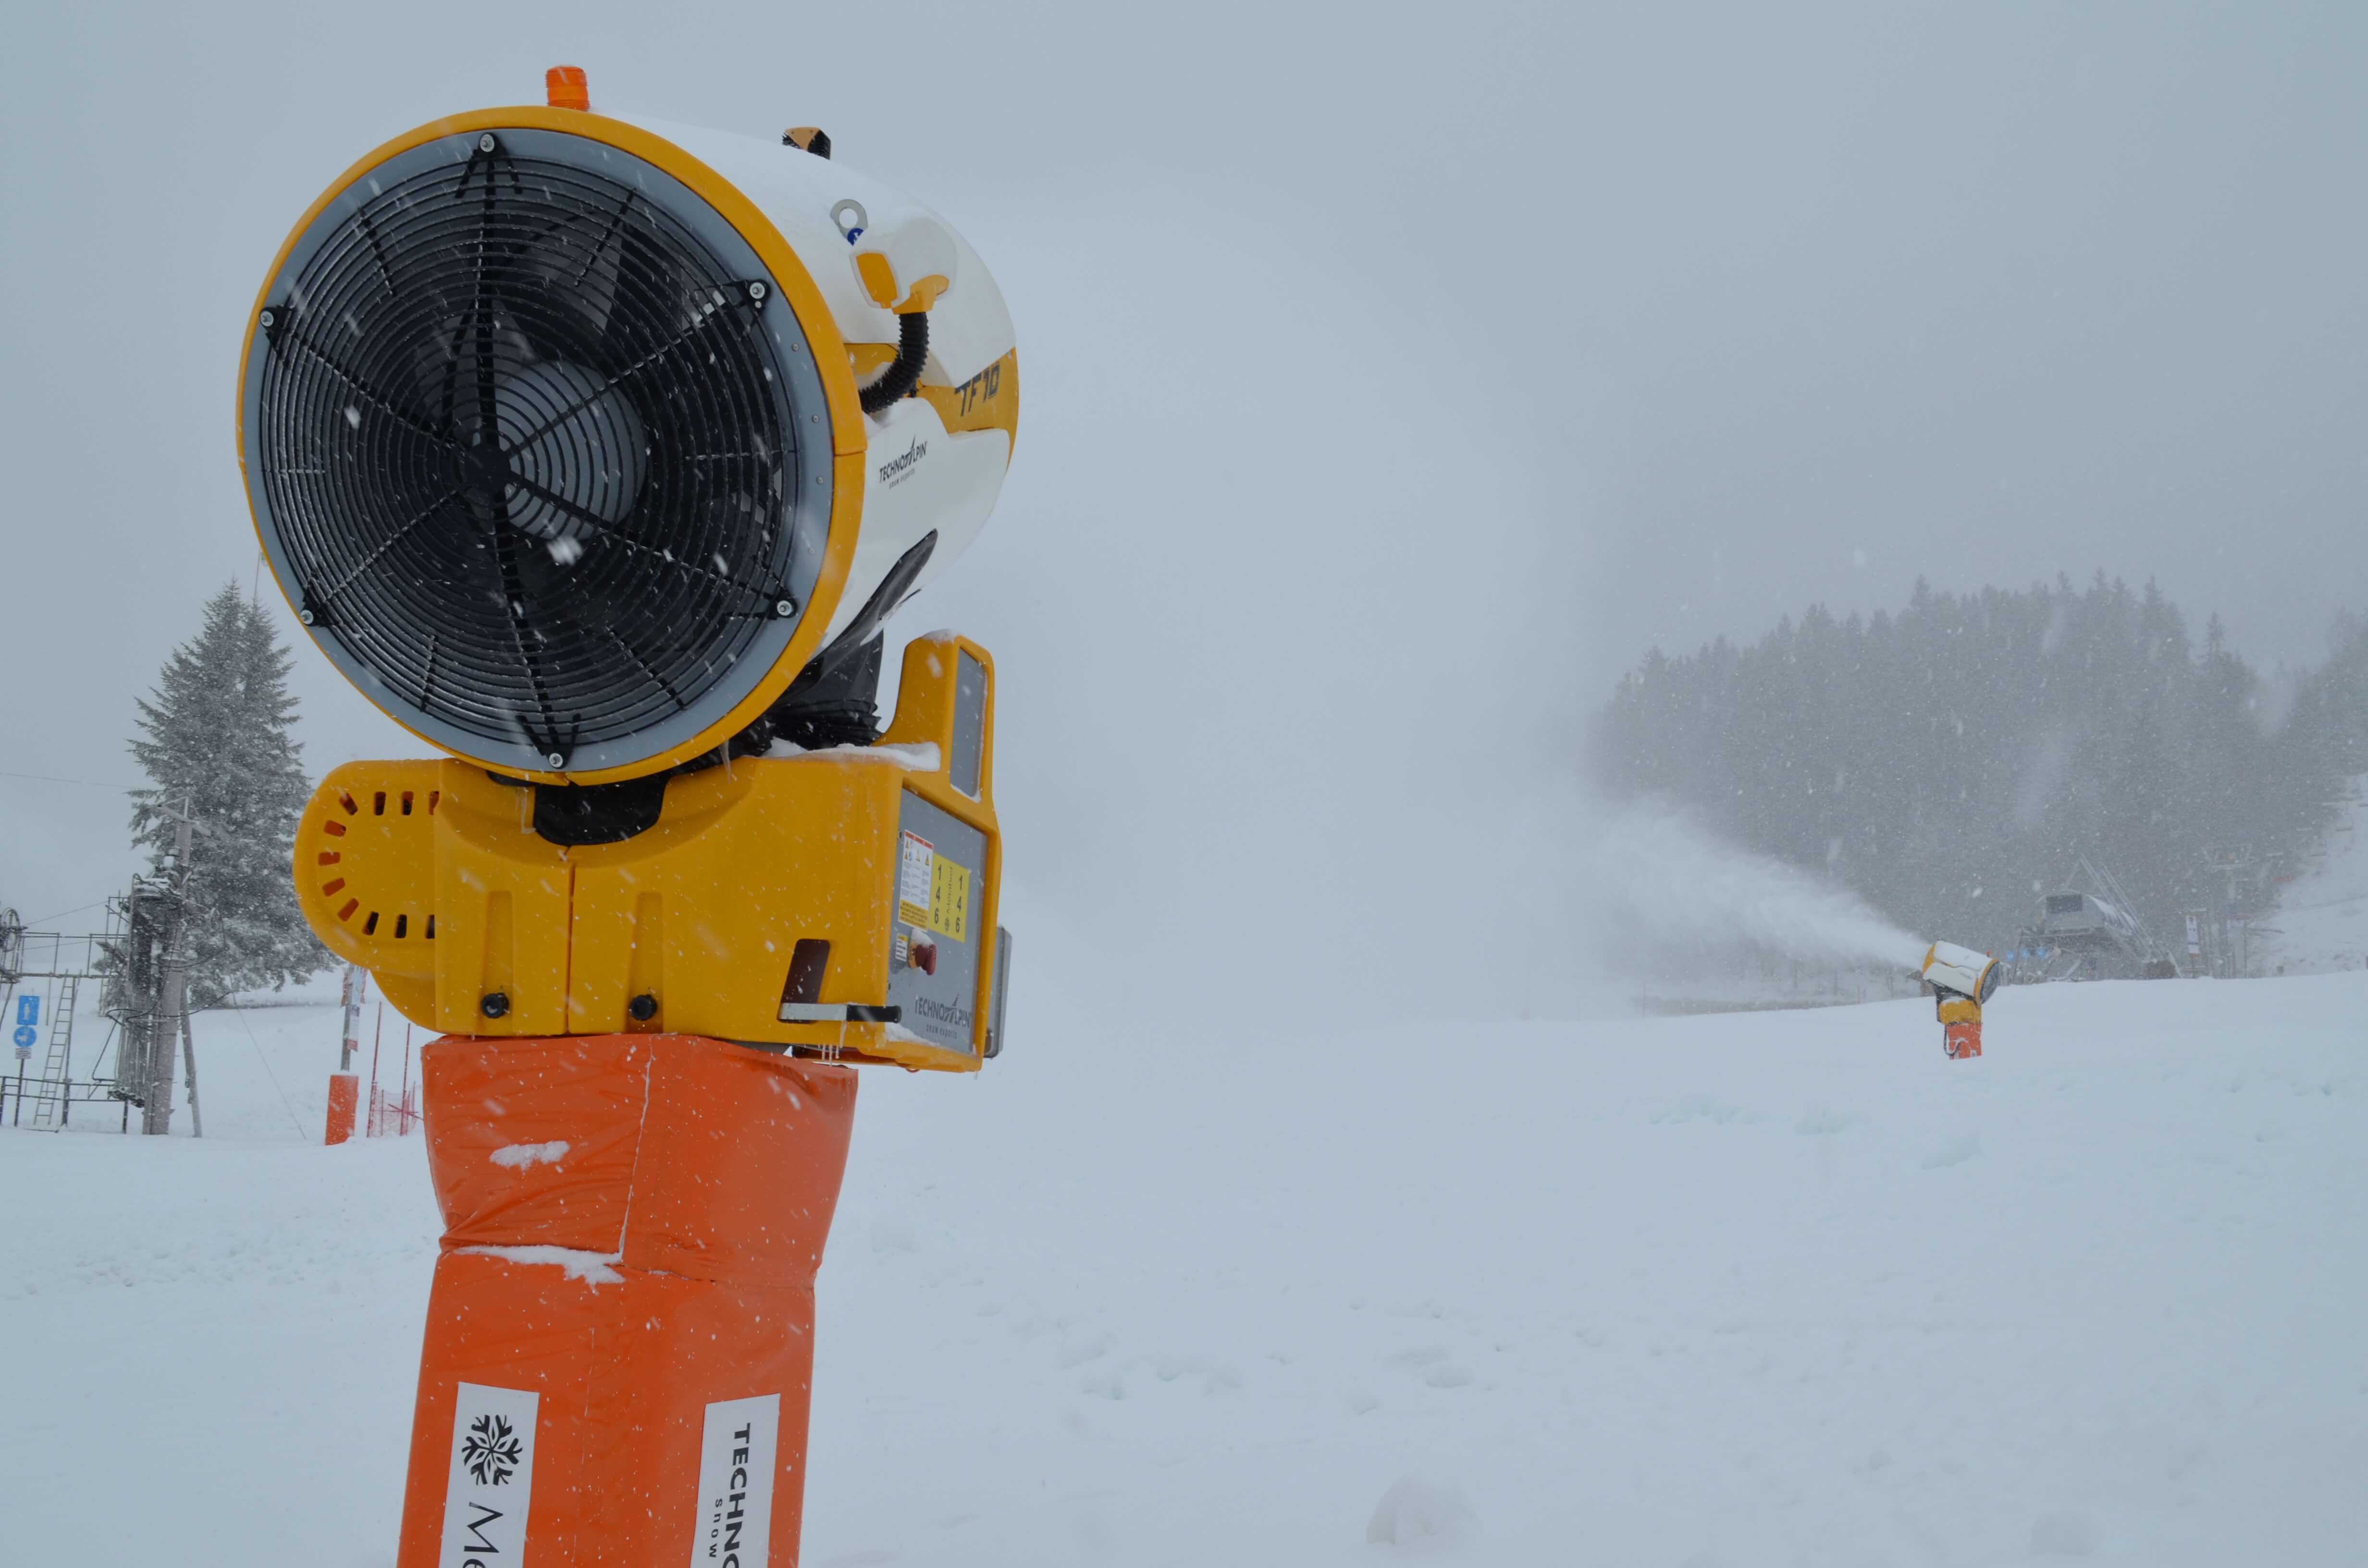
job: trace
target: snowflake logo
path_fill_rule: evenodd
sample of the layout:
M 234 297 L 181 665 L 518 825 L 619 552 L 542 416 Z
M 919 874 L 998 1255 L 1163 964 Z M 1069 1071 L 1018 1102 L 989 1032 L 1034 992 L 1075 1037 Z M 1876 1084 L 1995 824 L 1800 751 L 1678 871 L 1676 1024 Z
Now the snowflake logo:
M 491 1414 L 479 1416 L 472 1425 L 464 1442 L 462 1460 L 479 1484 L 505 1484 L 522 1459 L 523 1445 L 506 1416 Z

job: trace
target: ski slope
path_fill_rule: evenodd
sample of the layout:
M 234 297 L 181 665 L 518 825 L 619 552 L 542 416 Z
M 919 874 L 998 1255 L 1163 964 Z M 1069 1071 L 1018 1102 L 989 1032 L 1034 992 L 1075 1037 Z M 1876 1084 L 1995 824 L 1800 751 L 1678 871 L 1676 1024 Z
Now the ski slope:
M 2293 974 L 2329 972 L 2368 967 L 2368 841 L 2360 830 L 2368 816 L 2368 778 L 2354 778 L 2326 839 L 2294 881 L 2281 887 L 2278 905 L 2256 937 L 2259 971 Z
M 2005 992 L 1990 1009 L 1986 1059 L 1945 1062 L 1928 1004 L 1596 1023 L 1301 1033 L 1203 1018 L 1164 1029 L 1015 1008 L 1013 1051 L 979 1080 L 868 1073 L 846 1193 L 822 1279 L 805 1562 L 812 1567 L 1269 1563 L 1985 1564 L 2060 1556 L 2148 1565 L 2357 1562 L 2367 1460 L 2368 973 L 2243 983 L 2107 983 Z M 1 1131 L 0 1562 L 90 1564 L 390 1564 L 435 1220 L 418 1141 L 314 1147 L 336 1012 L 298 1006 L 203 1018 L 204 1142 Z

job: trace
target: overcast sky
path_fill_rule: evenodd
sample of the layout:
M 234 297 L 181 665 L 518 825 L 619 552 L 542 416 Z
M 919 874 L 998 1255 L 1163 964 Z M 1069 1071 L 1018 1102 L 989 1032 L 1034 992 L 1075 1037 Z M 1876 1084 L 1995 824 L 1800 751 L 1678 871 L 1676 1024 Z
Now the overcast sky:
M 1379 6 L 1021 4 L 806 6 L 757 5 L 14 6 L 0 26 L 0 354 L 6 564 L 0 901 L 71 928 L 130 869 L 119 796 L 15 774 L 128 784 L 131 701 L 222 580 L 248 581 L 256 557 L 232 450 L 233 375 L 246 307 L 288 226 L 335 174 L 376 142 L 440 112 L 539 98 L 545 64 L 586 65 L 597 106 L 775 136 L 787 123 L 824 124 L 844 161 L 907 187 L 972 235 L 1013 301 L 1027 397 L 1012 483 L 973 556 L 905 615 L 904 632 L 956 623 L 996 649 L 1003 676 L 1002 795 L 1015 886 L 1038 921 L 1083 928 L 1111 971 L 1165 974 L 1213 942 L 1257 952 L 1255 988 L 1438 1011 L 1508 1006 L 1542 960 L 1537 880 L 1584 716 L 1645 647 L 1758 636 L 1788 611 L 1896 607 L 1919 574 L 1952 590 L 2104 572 L 2158 583 L 2197 619 L 2215 609 L 2257 665 L 2315 662 L 2340 610 L 2368 610 L 2362 172 L 2368 10 L 2356 6 Z M 302 647 L 307 765 L 416 752 Z

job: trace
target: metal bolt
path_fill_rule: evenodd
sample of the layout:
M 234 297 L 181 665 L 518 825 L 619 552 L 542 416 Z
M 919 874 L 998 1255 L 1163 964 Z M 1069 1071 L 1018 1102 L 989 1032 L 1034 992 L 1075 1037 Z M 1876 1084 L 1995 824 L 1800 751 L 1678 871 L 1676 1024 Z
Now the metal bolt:
M 301 623 L 307 626 L 314 625 L 315 619 L 314 613 L 308 608 L 299 610 L 298 617 Z
M 497 145 L 496 138 L 491 132 L 486 132 L 479 138 L 477 145 L 480 152 L 489 153 L 494 152 Z
M 748 294 L 753 301 L 761 301 L 768 296 L 768 285 L 760 279 L 750 283 L 748 287 Z
M 260 312 L 259 321 L 260 324 L 267 329 L 274 325 L 276 321 L 275 312 L 269 309 L 265 309 Z
M 775 610 L 778 617 L 786 618 L 795 614 L 795 606 L 792 600 L 785 597 L 777 601 Z
M 547 756 L 546 759 L 550 767 L 555 769 L 564 768 L 566 759 L 564 754 L 554 751 Z
M 504 1017 L 509 1009 L 509 1000 L 504 992 L 495 991 L 485 994 L 481 1000 L 480 1010 L 486 1018 L 495 1019 Z
M 657 1001 L 654 994 L 645 992 L 633 996 L 628 1004 L 628 1014 L 636 1021 L 647 1021 L 655 1016 L 657 1010 Z

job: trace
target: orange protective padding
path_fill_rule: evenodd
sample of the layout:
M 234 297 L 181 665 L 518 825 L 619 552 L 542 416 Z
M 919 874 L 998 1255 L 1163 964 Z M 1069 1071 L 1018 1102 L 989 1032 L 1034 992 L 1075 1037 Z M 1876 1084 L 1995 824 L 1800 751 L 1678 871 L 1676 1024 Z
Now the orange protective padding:
M 356 1128 L 359 1092 L 358 1074 L 332 1074 L 329 1083 L 324 1143 L 328 1145 L 341 1144 L 353 1137 Z
M 448 1496 L 525 1506 L 524 1539 L 484 1561 L 560 1566 L 793 1568 L 800 1531 L 813 1343 L 813 1285 L 843 1176 L 856 1095 L 855 1072 L 711 1040 L 677 1035 L 618 1035 L 541 1040 L 438 1039 L 422 1052 L 430 1169 L 447 1227 L 431 1291 L 398 1559 L 399 1568 L 446 1568 L 503 1540 L 499 1520 L 469 1536 L 484 1506 L 448 1520 Z M 711 1423 L 709 1406 L 778 1396 L 768 1531 L 728 1553 L 718 1521 L 739 1506 L 747 1452 L 729 1448 L 735 1421 Z M 464 1397 L 534 1414 L 511 1492 L 469 1486 L 456 1420 Z
M 1980 1022 L 1952 1022 L 1944 1025 L 1944 1052 L 1951 1059 L 1978 1058 L 1982 1055 L 1981 1027 Z

